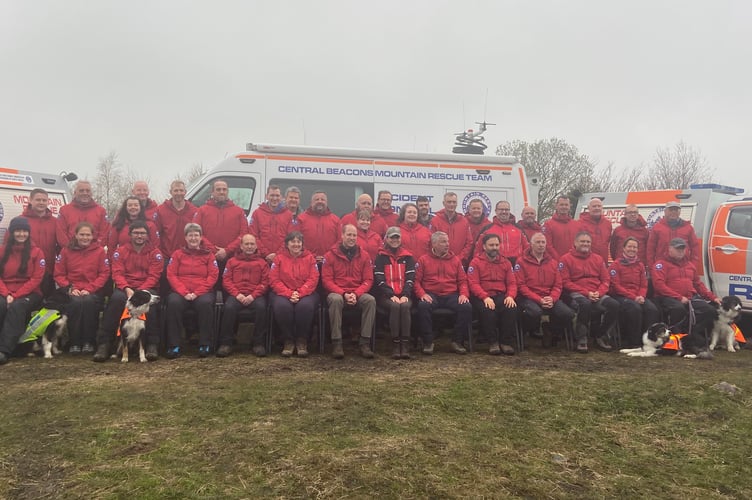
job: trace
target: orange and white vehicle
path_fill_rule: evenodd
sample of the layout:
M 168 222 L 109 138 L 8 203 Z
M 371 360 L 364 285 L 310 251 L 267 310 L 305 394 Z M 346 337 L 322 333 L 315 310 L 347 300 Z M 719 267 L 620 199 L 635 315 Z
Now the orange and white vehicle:
M 702 267 L 699 271 L 705 284 L 718 296 L 735 295 L 741 299 L 744 312 L 752 314 L 752 197 L 738 196 L 745 190 L 716 184 L 696 184 L 685 190 L 667 190 L 612 193 L 586 193 L 580 199 L 577 207 L 585 207 L 592 197 L 603 199 L 604 216 L 611 220 L 614 228 L 618 226 L 624 214 L 624 207 L 634 203 L 650 229 L 663 215 L 665 204 L 671 200 L 681 203 L 681 218 L 692 223 L 703 250 Z
M 221 179 L 228 182 L 230 199 L 250 214 L 265 198 L 266 187 L 272 184 L 281 186 L 283 194 L 287 187 L 296 186 L 301 190 L 301 208 L 306 209 L 312 193 L 320 189 L 327 193 L 330 210 L 340 216 L 352 211 L 358 196 L 365 193 L 375 198 L 379 191 L 388 190 L 392 194 L 394 210 L 398 210 L 405 202 L 415 202 L 418 196 L 428 196 L 432 211 L 441 210 L 444 193 L 451 191 L 458 195 L 458 211 L 464 213 L 470 200 L 477 198 L 482 200 L 488 213 L 492 214 L 495 203 L 501 200 L 508 200 L 514 213 L 518 213 L 527 205 L 537 206 L 537 182 L 532 180 L 533 189 L 529 188 L 525 170 L 514 157 L 346 149 L 249 143 L 246 151 L 231 155 L 190 186 L 186 197 L 199 207 L 208 199 L 213 181 Z

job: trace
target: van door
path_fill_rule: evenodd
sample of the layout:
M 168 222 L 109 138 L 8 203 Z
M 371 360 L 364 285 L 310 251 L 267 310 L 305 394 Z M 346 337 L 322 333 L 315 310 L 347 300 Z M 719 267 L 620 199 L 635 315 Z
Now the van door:
M 710 271 L 710 276 L 713 292 L 720 297 L 728 295 L 734 295 L 740 297 L 744 309 L 752 311 L 752 257 L 750 241 L 752 240 L 752 201 L 747 200 L 735 202 L 729 202 L 722 205 L 717 210 L 712 223 L 708 240 L 708 259 Z

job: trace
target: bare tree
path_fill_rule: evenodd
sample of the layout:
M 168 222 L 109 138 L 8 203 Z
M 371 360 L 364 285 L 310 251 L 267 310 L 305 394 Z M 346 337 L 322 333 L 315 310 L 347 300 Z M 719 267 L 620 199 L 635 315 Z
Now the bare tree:
M 96 175 L 93 182 L 94 200 L 105 208 L 110 217 L 114 216 L 119 206 L 123 199 L 122 192 L 126 189 L 123 177 L 121 164 L 115 151 L 112 151 L 105 156 L 100 158 L 96 168 Z
M 691 184 L 709 182 L 713 179 L 714 170 L 710 168 L 705 158 L 700 151 L 693 148 L 682 141 L 674 146 L 673 150 L 668 148 L 658 148 L 652 165 L 642 180 L 640 188 L 645 190 L 652 189 L 687 189 Z

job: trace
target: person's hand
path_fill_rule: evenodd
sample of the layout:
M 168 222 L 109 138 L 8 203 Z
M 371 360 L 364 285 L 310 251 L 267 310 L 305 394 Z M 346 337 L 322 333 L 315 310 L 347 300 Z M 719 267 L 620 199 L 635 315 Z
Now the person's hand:
M 227 251 L 223 248 L 218 248 L 218 249 L 215 254 L 215 258 L 219 261 L 221 261 L 225 260 L 227 256 Z
M 14 300 L 14 298 L 13 296 L 9 294 L 6 298 L 6 301 L 9 306 Z
M 266 261 L 270 263 L 273 262 L 276 257 L 276 253 L 270 253 L 265 257 Z
M 422 298 L 421 296 L 421 301 L 429 303 L 433 303 L 433 300 L 430 294 L 425 294 Z
M 460 294 L 458 298 L 458 303 L 460 304 L 464 304 L 469 302 L 469 298 L 468 297 L 461 294 Z
M 504 303 L 505 307 L 509 308 L 513 308 L 516 307 L 516 303 L 513 297 L 509 296 L 507 296 L 504 301 Z
M 487 309 L 494 310 L 495 310 L 495 302 L 489 297 L 483 300 L 484 305 Z
M 681 303 L 686 305 L 687 304 L 690 302 L 690 301 L 691 300 L 686 297 L 681 297 Z
M 132 288 L 128 287 L 127 286 L 124 290 L 124 291 L 126 295 L 127 299 L 130 299 L 133 295 L 135 292 Z
M 643 304 L 645 303 L 645 298 L 641 296 L 637 296 L 635 299 L 635 302 L 642 305 Z
M 409 300 L 410 299 L 406 296 L 404 296 L 399 299 L 399 303 L 407 303 Z
M 401 303 L 401 298 L 396 296 L 393 296 L 389 299 L 393 302 L 397 303 Z

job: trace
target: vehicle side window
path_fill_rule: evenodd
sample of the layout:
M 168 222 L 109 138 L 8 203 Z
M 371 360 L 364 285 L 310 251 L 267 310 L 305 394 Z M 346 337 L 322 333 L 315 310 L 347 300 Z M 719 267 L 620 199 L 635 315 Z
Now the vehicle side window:
M 223 176 L 208 180 L 196 193 L 190 200 L 196 206 L 202 206 L 210 198 L 214 181 L 222 180 L 228 183 L 229 193 L 229 198 L 237 205 L 244 209 L 247 215 L 251 209 L 251 203 L 253 199 L 256 188 L 256 180 L 251 177 L 233 177 Z
M 327 195 L 329 209 L 335 214 L 340 217 L 354 210 L 355 206 L 355 202 L 360 195 L 366 193 L 373 197 L 373 185 L 368 183 L 342 182 L 318 182 L 314 181 L 281 179 L 278 178 L 270 180 L 269 184 L 279 185 L 284 196 L 285 190 L 291 186 L 297 186 L 301 191 L 301 199 L 300 206 L 303 211 L 310 206 L 310 201 L 312 193 L 319 191 L 324 191 Z
M 727 229 L 729 233 L 748 238 L 752 238 L 752 207 L 739 207 L 730 211 L 728 225 Z

